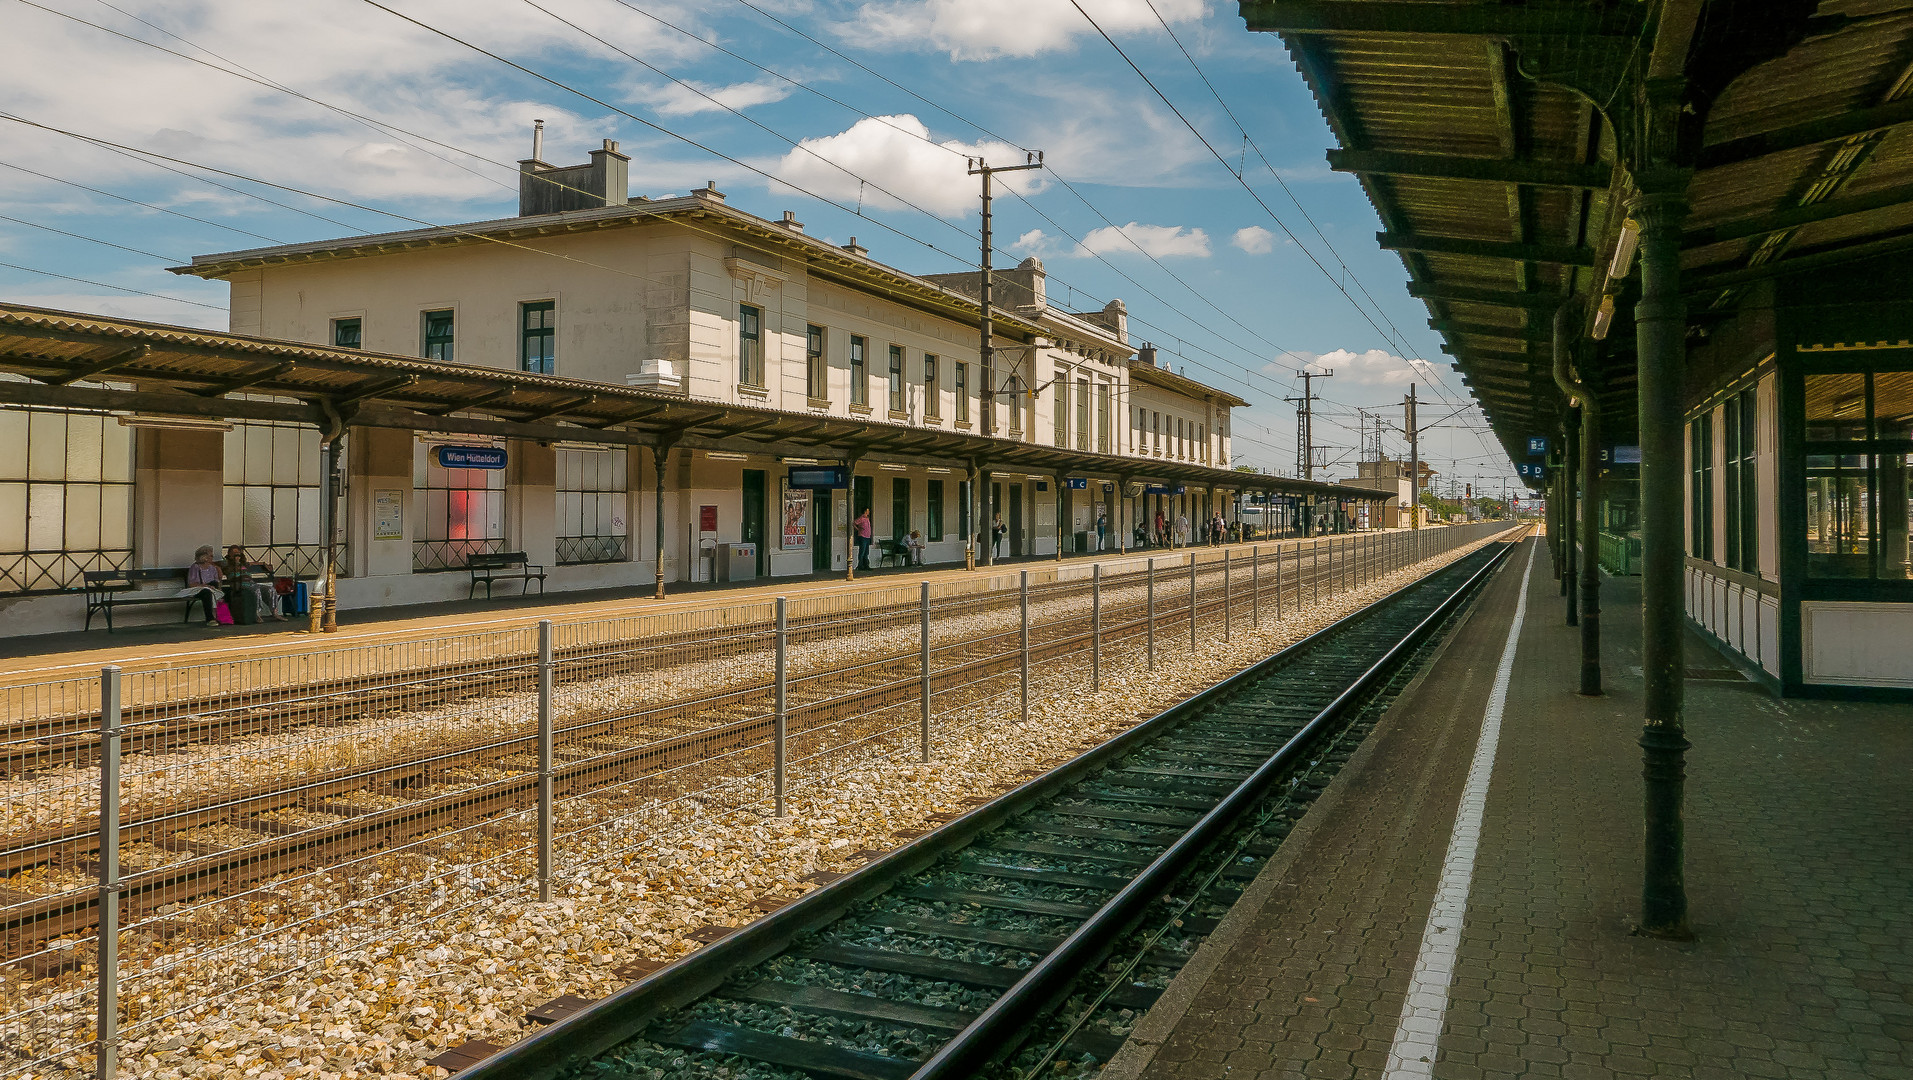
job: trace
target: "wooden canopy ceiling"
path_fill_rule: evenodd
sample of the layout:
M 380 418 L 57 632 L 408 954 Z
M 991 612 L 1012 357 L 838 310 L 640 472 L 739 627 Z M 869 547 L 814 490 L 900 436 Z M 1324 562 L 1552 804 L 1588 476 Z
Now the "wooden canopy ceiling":
M 1570 306 L 1576 367 L 1601 402 L 1606 442 L 1637 440 L 1631 285 L 1626 274 L 1609 281 L 1609 263 L 1641 171 L 1661 165 L 1639 149 L 1655 82 L 1682 85 L 1672 163 L 1684 177 L 1690 209 L 1682 244 L 1682 277 L 1692 337 L 1734 312 L 1760 280 L 1913 246 L 1913 7 L 1904 0 L 1416 0 L 1246 0 L 1239 5 L 1249 30 L 1279 33 L 1341 145 L 1328 153 L 1332 168 L 1357 174 L 1382 223 L 1380 246 L 1398 252 L 1435 329 L 1511 457 L 1524 458 L 1527 435 L 1554 433 L 1566 407 L 1552 376 L 1552 324 L 1556 308 Z M 1613 294 L 1615 315 L 1604 341 L 1588 337 L 1602 295 Z

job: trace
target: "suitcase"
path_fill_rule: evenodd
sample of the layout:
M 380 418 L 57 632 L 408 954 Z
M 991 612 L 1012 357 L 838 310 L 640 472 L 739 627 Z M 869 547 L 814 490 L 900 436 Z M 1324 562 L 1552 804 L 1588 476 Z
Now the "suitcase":
M 228 600 L 234 623 L 238 625 L 257 624 L 260 620 L 258 592 L 250 584 L 241 584 L 228 591 Z
M 310 587 L 308 582 L 299 581 L 294 584 L 292 592 L 286 595 L 282 601 L 282 605 L 286 614 L 291 615 L 305 615 L 310 613 Z

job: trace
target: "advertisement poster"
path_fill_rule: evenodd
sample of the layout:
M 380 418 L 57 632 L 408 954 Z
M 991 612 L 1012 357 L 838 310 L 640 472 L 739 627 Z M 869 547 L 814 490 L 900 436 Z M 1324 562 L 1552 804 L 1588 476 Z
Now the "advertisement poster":
M 374 491 L 374 540 L 403 540 L 405 536 L 403 529 L 401 491 L 396 489 L 379 489 Z
M 802 550 L 809 548 L 812 491 L 808 489 L 793 488 L 784 491 L 782 522 L 782 549 L 787 550 Z

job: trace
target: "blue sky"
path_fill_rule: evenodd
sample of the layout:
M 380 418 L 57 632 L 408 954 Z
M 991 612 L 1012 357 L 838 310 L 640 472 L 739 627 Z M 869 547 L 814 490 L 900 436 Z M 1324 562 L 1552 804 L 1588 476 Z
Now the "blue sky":
M 514 214 L 516 160 L 527 155 L 532 118 L 547 120 L 546 160 L 568 163 L 610 137 L 630 156 L 633 193 L 675 194 L 714 180 L 736 206 L 771 218 L 792 209 L 813 235 L 865 244 L 876 257 L 918 274 L 965 269 L 976 261 L 976 181 L 963 168 L 970 153 L 1002 163 L 1041 148 L 1050 169 L 1018 175 L 995 209 L 999 263 L 1033 253 L 1045 260 L 1053 301 L 1086 309 L 1124 298 L 1136 337 L 1155 341 L 1176 368 L 1252 401 L 1236 423 L 1238 460 L 1294 473 L 1296 370 L 1330 368 L 1316 422 L 1332 475 L 1350 474 L 1364 407 L 1398 430 L 1408 383 L 1421 386 L 1424 424 L 1466 401 L 1395 256 L 1375 248 L 1376 219 L 1357 182 L 1325 168 L 1332 137 L 1278 38 L 1247 33 L 1227 0 L 1079 0 L 1170 102 L 1165 103 L 1069 0 L 383 0 L 385 6 L 467 43 L 434 34 L 364 0 L 0 0 L 0 27 L 14 48 L 1 76 L 0 193 L 0 263 L 0 293 L 10 301 L 224 328 L 225 286 L 166 273 L 193 254 Z M 1424 455 L 1443 473 L 1497 492 L 1512 470 L 1470 407 L 1424 437 Z M 19 123 L 19 119 L 177 159 L 168 163 Z M 591 96 L 597 103 L 504 63 L 505 59 Z M 1389 430 L 1383 444 L 1402 453 L 1400 431 Z

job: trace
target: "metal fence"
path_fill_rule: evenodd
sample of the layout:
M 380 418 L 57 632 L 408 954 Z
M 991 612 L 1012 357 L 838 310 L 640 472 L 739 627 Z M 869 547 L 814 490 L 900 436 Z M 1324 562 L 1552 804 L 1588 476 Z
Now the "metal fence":
M 301 1037 L 322 1045 L 326 1009 L 373 1009 L 335 968 L 343 958 L 403 957 L 429 1011 L 430 988 L 456 984 L 525 952 L 523 943 L 466 953 L 417 945 L 448 929 L 479 938 L 510 903 L 568 896 L 586 872 L 629 867 L 640 854 L 677 851 L 709 823 L 744 810 L 772 818 L 859 768 L 930 761 L 941 747 L 1035 723 L 1067 723 L 1070 705 L 1114 675 L 1134 677 L 1336 602 L 1352 608 L 1364 587 L 1502 531 L 1506 522 L 1177 552 L 1102 565 L 1019 571 L 1009 587 L 913 586 L 731 604 L 692 612 L 569 622 L 216 665 L 121 673 L 7 689 L 0 755 L 0 1077 L 136 1074 L 156 1048 L 202 1047 L 235 1024 L 274 1026 L 280 1060 L 298 1057 Z

